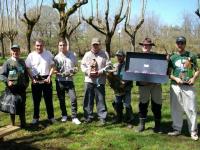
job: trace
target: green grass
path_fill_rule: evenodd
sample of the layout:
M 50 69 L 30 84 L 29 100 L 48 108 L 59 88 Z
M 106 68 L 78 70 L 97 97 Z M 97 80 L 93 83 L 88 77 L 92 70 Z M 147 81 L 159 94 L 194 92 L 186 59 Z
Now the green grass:
M 114 112 L 112 106 L 112 102 L 114 98 L 113 91 L 106 85 L 106 100 L 108 108 L 108 121 L 107 125 L 102 127 L 98 126 L 98 119 L 90 124 L 73 125 L 70 121 L 63 123 L 59 122 L 61 114 L 58 100 L 55 89 L 55 83 L 53 80 L 53 97 L 55 113 L 56 123 L 52 125 L 48 124 L 45 106 L 43 99 L 41 105 L 41 124 L 37 128 L 30 125 L 31 120 L 32 122 L 33 108 L 30 87 L 27 90 L 27 98 L 26 113 L 27 123 L 29 123 L 28 127 L 8 136 L 4 137 L 4 142 L 0 142 L 0 149 L 6 150 L 17 149 L 23 150 L 27 149 L 31 150 L 32 149 L 36 150 L 40 149 L 45 150 L 61 150 L 63 149 L 82 150 L 111 149 L 116 150 L 120 149 L 129 150 L 196 150 L 200 148 L 200 141 L 191 141 L 187 128 L 187 123 L 184 121 L 183 134 L 177 137 L 169 137 L 167 134 L 171 127 L 171 120 L 169 102 L 169 84 L 163 84 L 163 104 L 162 115 L 163 113 L 162 126 L 163 134 L 155 134 L 152 130 L 153 125 L 154 127 L 153 116 L 149 106 L 149 111 L 146 126 L 146 130 L 142 133 L 137 133 L 136 130 L 138 123 L 138 91 L 135 85 L 132 91 L 132 103 L 135 119 L 134 127 L 131 129 L 127 128 L 126 124 L 120 124 L 114 125 L 110 123 Z M 84 77 L 80 71 L 74 78 L 78 100 L 78 111 L 79 119 L 83 117 L 82 103 L 84 88 Z M 10 119 L 8 114 L 0 113 L 0 127 L 10 124 Z M 67 106 L 68 114 L 71 114 L 69 99 L 67 96 Z M 196 85 L 199 99 L 199 81 Z M 4 89 L 2 82 L 0 86 L 0 92 Z M 17 124 L 19 124 L 19 120 L 17 116 Z

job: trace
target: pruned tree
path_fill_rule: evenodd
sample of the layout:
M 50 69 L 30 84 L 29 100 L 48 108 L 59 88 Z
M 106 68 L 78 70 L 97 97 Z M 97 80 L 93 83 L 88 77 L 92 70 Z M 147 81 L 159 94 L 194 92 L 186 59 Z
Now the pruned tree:
M 5 30 L 4 27 L 4 22 L 5 24 L 4 20 L 5 22 L 4 17 L 4 9 L 3 0 L 0 0 L 0 13 L 1 17 L 0 22 L 0 35 L 1 47 L 2 51 L 1 52 L 2 58 L 5 58 L 5 52 L 4 45 L 4 41 L 5 35 L 6 37 L 4 30 Z
M 135 41 L 137 32 L 140 28 L 144 22 L 144 16 L 146 5 L 146 0 L 142 0 L 142 4 L 139 21 L 138 22 L 135 26 L 131 25 L 130 24 L 131 8 L 132 0 L 128 0 L 128 7 L 126 13 L 125 26 L 124 24 L 125 30 L 125 31 L 131 39 L 131 43 L 133 47 L 134 52 L 135 50 Z
M 93 5 L 92 8 L 92 16 L 90 16 L 87 20 L 84 16 L 82 17 L 84 21 L 85 21 L 90 25 L 96 30 L 100 33 L 104 35 L 105 36 L 105 40 L 106 50 L 110 56 L 111 46 L 111 44 L 112 38 L 115 32 L 117 26 L 125 17 L 125 13 L 123 16 L 122 14 L 124 3 L 125 0 L 120 0 L 120 3 L 119 8 L 114 16 L 114 19 L 111 27 L 110 23 L 111 21 L 109 20 L 110 4 L 110 0 L 105 0 L 106 5 L 105 16 L 104 21 L 103 18 L 101 20 L 98 14 L 99 9 L 98 8 L 98 0 L 96 0 L 96 15 L 94 18 L 93 13 Z
M 27 12 L 27 9 L 26 0 L 23 0 L 24 11 L 23 15 L 24 16 L 20 18 L 23 23 L 25 23 L 25 24 L 27 27 L 26 32 L 27 48 L 27 49 L 30 54 L 31 50 L 31 37 L 33 30 L 33 29 L 35 25 L 39 20 L 41 15 L 41 10 L 43 2 L 43 0 L 39 1 L 40 0 L 37 0 L 36 7 L 37 8 L 32 9 L 32 11 Z
M 59 13 L 60 17 L 59 25 L 60 29 L 59 34 L 59 38 L 66 39 L 67 39 L 69 43 L 68 45 L 70 45 L 70 39 L 73 32 L 78 28 L 81 23 L 80 16 L 80 10 L 79 8 L 84 5 L 88 3 L 88 0 L 78 0 L 70 7 L 68 7 L 68 5 L 67 0 L 58 0 L 57 2 L 54 0 L 53 1 L 53 8 L 57 9 Z M 78 19 L 78 21 L 76 23 L 71 21 L 70 18 L 77 10 L 79 10 Z
M 196 11 L 195 10 L 196 15 L 200 18 L 200 4 L 199 0 L 197 0 L 198 7 Z
M 4 3 L 5 1 L 6 14 L 6 18 L 5 33 L 6 37 L 8 37 L 10 41 L 10 46 L 14 43 L 14 39 L 15 39 L 18 33 L 18 28 L 17 30 L 18 25 L 18 21 L 19 5 L 19 0 L 5 0 Z

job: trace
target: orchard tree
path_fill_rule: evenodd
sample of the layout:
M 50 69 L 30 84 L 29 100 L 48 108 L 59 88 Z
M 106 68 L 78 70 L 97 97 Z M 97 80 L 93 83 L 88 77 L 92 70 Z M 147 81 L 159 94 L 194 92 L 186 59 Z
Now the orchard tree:
M 27 26 L 26 32 L 27 48 L 27 49 L 30 54 L 31 50 L 31 37 L 33 30 L 34 27 L 37 22 L 38 22 L 41 15 L 41 10 L 43 2 L 43 0 L 39 1 L 40 0 L 37 0 L 36 5 L 36 7 L 35 8 L 28 11 L 27 10 L 28 4 L 27 6 L 26 0 L 23 0 L 24 11 L 23 16 L 22 18 L 21 16 L 21 20 L 24 24 L 25 22 L 26 28 Z
M 124 15 L 122 14 L 123 10 L 123 8 L 125 0 L 120 0 L 119 8 L 117 10 L 116 14 L 114 16 L 112 25 L 110 24 L 111 20 L 109 17 L 110 13 L 110 0 L 105 0 L 106 9 L 105 10 L 105 16 L 103 20 L 103 18 L 99 16 L 99 2 L 100 1 L 96 0 L 96 13 L 94 17 L 93 10 L 93 4 L 92 7 L 92 13 L 91 15 L 87 20 L 84 16 L 82 17 L 84 21 L 85 21 L 90 25 L 96 30 L 100 33 L 104 35 L 105 36 L 105 40 L 106 50 L 110 56 L 111 52 L 111 44 L 112 38 L 115 32 L 117 26 L 125 17 L 125 13 Z M 92 1 L 91 2 L 92 4 Z M 102 1 L 101 2 L 102 4 Z
M 81 0 L 73 1 L 73 5 L 71 6 L 69 6 L 69 0 L 56 0 L 58 1 L 53 0 L 53 8 L 57 9 L 59 13 L 60 17 L 59 25 L 60 29 L 59 34 L 59 38 L 65 39 L 69 42 L 68 46 L 70 46 L 70 39 L 73 32 L 78 28 L 81 23 L 80 16 L 80 10 L 79 8 L 84 5 L 88 3 L 88 0 Z M 77 22 L 72 21 L 72 15 L 76 13 L 77 9 L 78 11 L 78 17 Z
M 6 18 L 5 23 L 5 33 L 6 37 L 10 40 L 10 46 L 14 43 L 14 39 L 15 39 L 18 33 L 18 21 L 19 5 L 19 0 L 4 0 L 2 4 L 5 5 L 6 10 L 5 11 L 6 13 L 5 14 Z
M 126 13 L 125 25 L 124 28 L 125 26 L 125 31 L 131 39 L 131 43 L 133 47 L 133 48 L 135 52 L 135 44 L 136 34 L 137 32 L 141 27 L 144 22 L 144 14 L 146 6 L 146 0 L 142 0 L 142 4 L 139 21 L 138 22 L 135 26 L 131 25 L 130 24 L 131 9 L 132 7 L 131 8 L 132 2 L 132 0 L 128 0 L 128 7 Z

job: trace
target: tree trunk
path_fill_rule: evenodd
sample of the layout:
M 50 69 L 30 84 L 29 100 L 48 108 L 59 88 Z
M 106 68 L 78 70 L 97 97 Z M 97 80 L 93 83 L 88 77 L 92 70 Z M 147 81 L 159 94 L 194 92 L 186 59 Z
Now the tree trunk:
M 136 35 L 134 34 L 131 38 L 131 43 L 132 45 L 134 53 L 135 51 L 135 39 Z
M 26 40 L 27 38 L 27 48 L 29 54 L 31 51 L 31 37 L 34 25 L 33 26 L 29 25 L 27 27 Z
M 107 35 L 105 40 L 106 50 L 109 55 L 109 58 L 111 56 L 110 52 L 111 46 L 111 42 L 112 36 Z
M 5 56 L 5 51 L 4 46 L 4 42 L 3 38 L 1 38 L 1 42 L 2 52 L 2 57 L 4 60 Z

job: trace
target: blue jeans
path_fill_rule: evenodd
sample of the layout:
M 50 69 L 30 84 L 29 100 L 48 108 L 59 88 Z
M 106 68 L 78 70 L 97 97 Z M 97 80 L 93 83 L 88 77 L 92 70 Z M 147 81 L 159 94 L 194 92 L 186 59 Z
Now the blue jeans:
M 107 109 L 105 99 L 105 85 L 101 84 L 100 86 L 96 86 L 98 85 L 91 83 L 87 83 L 86 81 L 85 86 L 85 95 L 83 100 L 83 104 L 84 116 L 86 118 L 93 118 L 93 111 L 94 103 L 94 99 L 96 100 L 96 104 L 98 117 L 100 119 L 106 119 L 107 115 Z
M 72 81 L 57 81 L 56 79 L 56 87 L 57 95 L 59 99 L 61 112 L 62 112 L 62 116 L 67 116 L 67 113 L 65 99 L 65 93 L 66 91 L 69 96 L 71 101 L 71 108 L 72 118 L 76 118 L 77 116 L 77 101 L 75 89 L 74 84 Z

